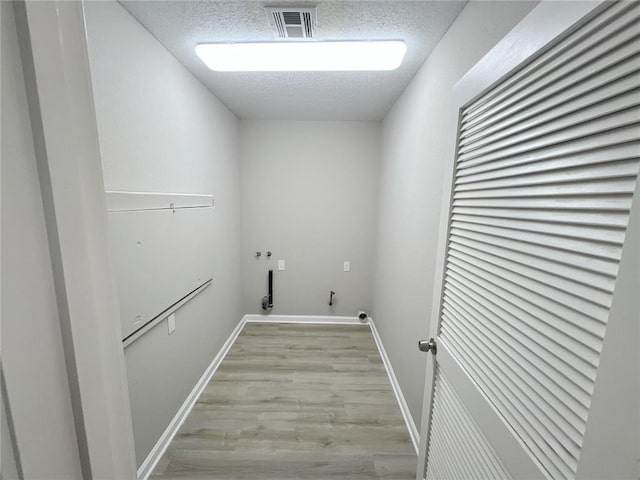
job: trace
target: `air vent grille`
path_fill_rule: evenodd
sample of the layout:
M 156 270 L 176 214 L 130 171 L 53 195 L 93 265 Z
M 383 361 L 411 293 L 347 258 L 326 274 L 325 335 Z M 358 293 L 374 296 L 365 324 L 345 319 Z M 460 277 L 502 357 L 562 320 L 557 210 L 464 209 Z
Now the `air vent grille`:
M 265 8 L 272 27 L 278 38 L 309 39 L 315 37 L 316 23 L 316 8 L 283 7 L 282 8 L 274 7 Z

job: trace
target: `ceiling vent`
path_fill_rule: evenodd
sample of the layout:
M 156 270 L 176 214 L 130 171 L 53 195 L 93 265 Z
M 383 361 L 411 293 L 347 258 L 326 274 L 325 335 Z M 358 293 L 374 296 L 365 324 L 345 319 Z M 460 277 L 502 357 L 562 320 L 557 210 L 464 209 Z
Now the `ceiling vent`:
M 314 37 L 316 28 L 316 8 L 280 7 L 265 7 L 272 26 L 279 38 L 304 39 L 310 39 Z

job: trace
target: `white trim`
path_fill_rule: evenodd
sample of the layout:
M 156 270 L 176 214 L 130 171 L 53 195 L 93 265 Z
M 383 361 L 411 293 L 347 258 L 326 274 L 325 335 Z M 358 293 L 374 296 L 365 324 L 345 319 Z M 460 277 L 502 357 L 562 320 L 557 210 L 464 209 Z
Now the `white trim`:
M 415 450 L 417 455 L 420 442 L 419 437 L 419 433 L 403 394 L 398 381 L 396 377 L 389 358 L 384 348 L 382 341 L 376 328 L 373 319 L 369 317 L 369 325 L 379 352 L 386 370 L 405 423 L 413 444 Z
M 234 329 L 219 351 L 196 384 L 193 389 L 177 412 L 144 461 L 138 469 L 137 474 L 138 480 L 147 480 L 182 425 L 193 408 L 198 398 L 226 356 L 226 355 L 240 333 L 247 321 L 245 315 Z
M 301 323 L 324 324 L 366 324 L 366 322 L 361 322 L 357 317 L 341 316 L 324 316 L 302 315 L 271 315 L 249 314 L 244 316 L 245 321 L 253 323 Z

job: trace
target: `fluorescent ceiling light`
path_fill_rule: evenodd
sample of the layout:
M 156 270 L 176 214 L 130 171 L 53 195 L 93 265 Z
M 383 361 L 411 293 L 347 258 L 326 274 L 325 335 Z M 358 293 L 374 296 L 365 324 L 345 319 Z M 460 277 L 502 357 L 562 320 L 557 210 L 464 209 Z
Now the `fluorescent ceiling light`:
M 406 46 L 403 41 L 348 41 L 320 42 L 309 41 L 305 42 L 229 43 L 198 44 L 194 51 L 211 70 L 221 72 L 276 71 L 350 71 L 395 70 L 401 63 L 406 51 Z

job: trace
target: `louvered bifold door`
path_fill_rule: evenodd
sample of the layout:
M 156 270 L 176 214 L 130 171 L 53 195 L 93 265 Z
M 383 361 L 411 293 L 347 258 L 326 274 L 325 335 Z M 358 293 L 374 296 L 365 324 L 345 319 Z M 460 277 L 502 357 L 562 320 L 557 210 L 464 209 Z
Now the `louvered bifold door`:
M 455 359 L 547 477 L 557 479 L 574 478 L 578 466 L 619 264 L 639 169 L 640 143 L 640 2 L 604 5 L 593 17 L 461 110 L 451 204 L 438 339 Z M 446 459 L 440 455 L 433 468 L 447 471 Z M 470 471 L 467 478 L 489 478 L 480 472 Z M 452 388 L 436 378 L 436 385 L 449 392 Z M 450 432 L 449 441 L 454 442 L 456 433 Z

